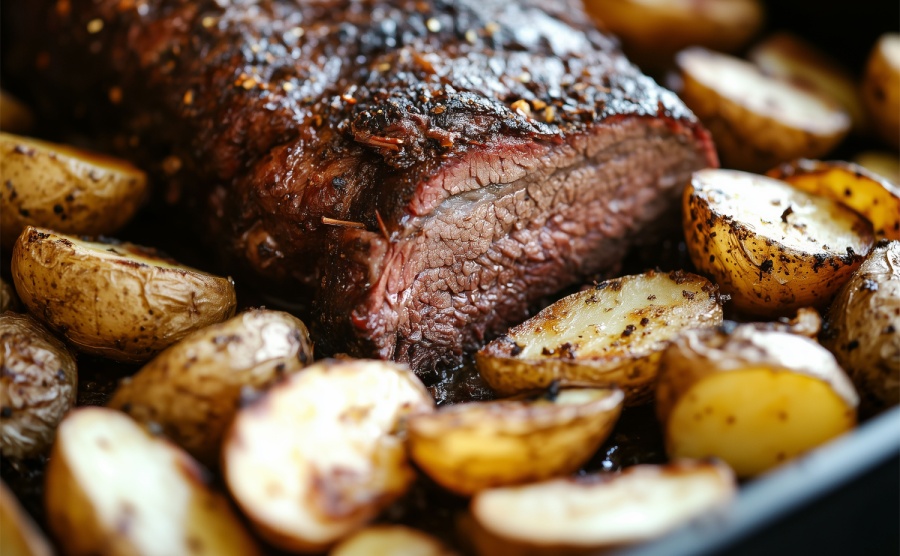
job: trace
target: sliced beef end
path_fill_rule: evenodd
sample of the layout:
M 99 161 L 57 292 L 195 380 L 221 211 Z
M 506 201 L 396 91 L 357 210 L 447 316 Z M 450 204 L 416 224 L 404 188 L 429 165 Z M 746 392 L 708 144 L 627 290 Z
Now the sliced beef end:
M 691 129 L 659 119 L 635 117 L 593 127 L 589 132 L 571 136 L 561 145 L 533 145 L 527 153 L 515 146 L 476 152 L 441 178 L 452 181 L 454 174 L 483 175 L 496 179 L 481 188 L 450 196 L 430 214 L 407 223 L 411 233 L 391 241 L 375 231 L 343 230 L 335 257 L 325 265 L 325 279 L 318 305 L 324 320 L 326 347 L 344 348 L 357 355 L 372 355 L 408 362 L 424 376 L 460 363 L 465 351 L 475 349 L 510 326 L 525 319 L 538 300 L 597 273 L 614 271 L 626 252 L 647 229 L 667 220 L 673 229 L 676 223 L 671 213 L 692 171 L 711 163 Z

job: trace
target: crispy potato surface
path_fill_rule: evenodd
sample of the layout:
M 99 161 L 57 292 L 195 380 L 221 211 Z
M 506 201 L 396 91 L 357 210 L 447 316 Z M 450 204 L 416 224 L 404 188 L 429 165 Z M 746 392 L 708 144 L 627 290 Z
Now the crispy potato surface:
M 871 52 L 863 81 L 863 96 L 875 129 L 886 142 L 895 148 L 900 147 L 900 34 L 889 33 L 881 36 Z
M 379 525 L 368 527 L 355 533 L 341 542 L 329 552 L 329 556 L 454 556 L 456 553 L 445 546 L 438 540 L 423 532 L 401 525 Z
M 347 360 L 319 362 L 273 386 L 260 400 L 240 410 L 226 436 L 223 448 L 224 477 L 236 501 L 257 531 L 272 544 L 288 551 L 318 552 L 365 525 L 405 492 L 416 476 L 408 461 L 401 431 L 402 421 L 413 414 L 433 411 L 434 403 L 429 393 L 415 375 L 404 367 L 381 361 Z
M 53 552 L 48 541 L 16 499 L 5 483 L 0 482 L 0 553 L 4 556 L 51 556 Z
M 236 297 L 232 279 L 216 276 L 184 266 L 149 249 L 126 243 L 96 243 L 42 229 L 28 227 L 19 238 L 14 248 L 11 269 L 17 292 L 30 312 L 60 334 L 79 350 L 121 361 L 142 362 L 195 330 L 226 320 L 234 314 Z
M 807 193 L 778 180 L 738 171 L 709 169 L 695 172 L 684 193 L 683 224 L 690 258 L 700 271 L 710 276 L 732 299 L 734 306 L 744 312 L 768 316 L 786 315 L 806 306 L 823 306 L 850 277 L 875 242 L 871 223 L 841 204 L 827 198 Z
M 128 222 L 147 196 L 147 175 L 127 162 L 97 153 L 0 132 L 0 180 L 4 185 L 0 190 L 0 235 L 3 247 L 10 247 L 26 226 L 48 227 L 61 232 L 82 235 L 112 234 Z
M 226 498 L 211 490 L 205 481 L 203 469 L 182 450 L 162 439 L 154 437 L 121 412 L 97 407 L 75 409 L 62 423 L 46 472 L 45 501 L 49 527 L 67 555 L 151 555 L 168 556 L 179 554 L 255 555 L 260 553 L 256 544 L 232 510 Z
M 75 403 L 77 390 L 77 372 L 76 363 L 66 346 L 28 315 L 7 312 L 0 315 L 0 374 L 0 453 L 4 458 L 21 459 L 45 455 L 50 448 L 59 423 Z
M 637 405 L 648 401 L 652 394 L 660 352 L 675 335 L 688 328 L 714 326 L 722 322 L 722 311 L 715 286 L 703 277 L 683 272 L 664 273 L 652 271 L 644 274 L 628 276 L 605 281 L 592 288 L 569 296 L 553 304 L 492 342 L 476 354 L 478 370 L 491 388 L 501 395 L 509 395 L 546 388 L 555 380 L 564 385 L 618 386 L 626 392 L 626 405 Z
M 624 395 L 620 390 L 595 389 L 568 389 L 519 399 L 464 403 L 445 407 L 435 413 L 417 415 L 409 419 L 408 428 L 410 455 L 420 468 L 440 485 L 458 494 L 470 495 L 486 488 L 537 481 L 574 472 L 592 456 L 611 432 L 620 414 Z

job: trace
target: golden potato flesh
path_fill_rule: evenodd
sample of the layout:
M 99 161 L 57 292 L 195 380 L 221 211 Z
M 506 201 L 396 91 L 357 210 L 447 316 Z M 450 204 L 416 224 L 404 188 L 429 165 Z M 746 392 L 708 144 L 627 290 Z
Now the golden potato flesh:
M 464 403 L 445 407 L 435 413 L 418 415 L 410 418 L 408 425 L 410 455 L 419 467 L 440 485 L 458 494 L 470 495 L 486 488 L 537 481 L 574 472 L 590 459 L 610 433 L 620 414 L 624 396 L 620 390 L 590 389 L 566 389 L 555 394 L 512 400 Z
M 75 361 L 65 345 L 29 316 L 7 312 L 0 315 L 0 380 L 0 453 L 4 458 L 21 459 L 45 455 L 51 446 L 58 424 L 75 403 L 77 391 L 77 370 Z
M 239 411 L 224 441 L 222 459 L 225 479 L 235 500 L 258 532 L 275 546 L 289 551 L 318 552 L 365 525 L 405 492 L 416 476 L 407 459 L 405 447 L 399 427 L 408 415 L 433 411 L 433 400 L 416 376 L 406 368 L 382 361 L 346 360 L 317 363 L 275 385 L 263 398 Z
M 10 247 L 26 226 L 48 227 L 60 232 L 81 235 L 112 234 L 126 224 L 139 208 L 147 193 L 147 175 L 125 161 L 97 153 L 0 132 L 0 184 L 0 235 L 3 247 Z
M 657 391 L 657 413 L 664 430 L 667 454 L 672 458 L 720 458 L 742 477 L 754 476 L 810 450 L 852 429 L 856 423 L 857 395 L 850 381 L 828 351 L 809 338 L 785 332 L 768 330 L 750 324 L 739 326 L 730 333 L 710 330 L 689 332 L 674 342 L 663 354 Z
M 781 162 L 801 157 L 819 157 L 828 153 L 844 138 L 850 127 L 850 118 L 838 104 L 830 99 L 794 83 L 765 75 L 753 65 L 740 59 L 699 48 L 690 48 L 679 53 L 676 59 L 683 84 L 679 95 L 710 131 L 715 141 L 723 167 L 754 171 L 763 171 Z
M 0 90 L 0 130 L 5 132 L 20 133 L 28 132 L 32 128 L 34 120 L 33 114 L 29 108 L 19 100 L 8 93 L 4 91 Z
M 869 171 L 887 180 L 896 187 L 900 184 L 900 158 L 897 154 L 884 151 L 864 151 L 854 156 L 854 162 Z
M 169 442 L 152 436 L 124 414 L 107 408 L 89 407 L 74 410 L 62 423 L 46 470 L 45 501 L 49 528 L 67 555 L 124 555 L 169 556 L 179 554 L 253 555 L 260 553 L 255 542 L 233 512 L 226 498 L 211 490 L 204 480 L 205 473 L 192 458 Z
M 800 159 L 779 166 L 767 172 L 768 176 L 785 182 L 797 189 L 813 194 L 829 198 L 852 209 L 865 217 L 872 223 L 876 236 L 891 239 L 900 239 L 900 187 L 856 164 L 840 161 L 823 161 Z
M 307 329 L 302 321 L 284 312 L 263 310 L 251 310 L 222 323 L 210 326 L 195 332 L 158 355 L 133 376 L 123 380 L 109 403 L 110 407 L 124 411 L 141 423 L 159 425 L 167 436 L 205 464 L 213 466 L 218 463 L 222 438 L 237 410 L 244 389 L 264 389 L 284 376 L 299 370 L 313 360 L 312 346 Z
M 642 465 L 631 467 L 618 474 L 605 474 L 574 478 L 558 479 L 529 485 L 497 488 L 481 492 L 472 499 L 471 512 L 477 523 L 490 535 L 503 541 L 508 554 L 525 554 L 538 553 L 557 554 L 580 553 L 645 541 L 659 536 L 701 515 L 722 509 L 737 494 L 734 477 L 728 468 L 721 464 L 683 461 L 664 466 Z
M 825 347 L 832 351 L 838 362 L 848 373 L 859 391 L 868 410 L 879 410 L 900 403 L 900 240 L 878 244 L 838 295 L 830 308 L 822 340 Z
M 609 280 L 560 300 L 492 342 L 476 354 L 478 370 L 489 386 L 502 396 L 547 388 L 554 380 L 564 385 L 618 386 L 626 392 L 626 405 L 636 405 L 649 401 L 655 381 L 659 353 L 675 335 L 688 328 L 714 326 L 722 323 L 722 311 L 715 286 L 703 277 L 683 272 L 652 272 Z
M 690 258 L 698 269 L 712 278 L 732 299 L 734 306 L 744 312 L 767 316 L 785 315 L 807 306 L 821 306 L 827 303 L 858 267 L 874 242 L 871 223 L 858 214 L 833 200 L 801 191 L 779 180 L 737 171 L 709 169 L 695 172 L 684 194 L 683 224 Z
M 900 147 L 900 34 L 888 33 L 881 36 L 870 54 L 863 80 L 863 96 L 875 129 L 886 142 L 895 148 Z
M 400 525 L 381 525 L 368 527 L 348 537 L 330 551 L 328 556 L 454 556 L 455 552 L 449 549 L 436 539 L 420 531 Z
M 51 556 L 53 552 L 49 543 L 42 532 L 37 527 L 9 490 L 5 483 L 0 482 L 0 553 L 4 556 Z
M 141 362 L 196 330 L 226 320 L 234 314 L 236 299 L 233 281 L 181 265 L 170 259 L 161 257 L 151 250 L 127 243 L 99 243 L 86 241 L 47 230 L 29 227 L 19 238 L 14 248 L 11 269 L 17 293 L 30 312 L 64 337 L 79 350 L 121 361 Z

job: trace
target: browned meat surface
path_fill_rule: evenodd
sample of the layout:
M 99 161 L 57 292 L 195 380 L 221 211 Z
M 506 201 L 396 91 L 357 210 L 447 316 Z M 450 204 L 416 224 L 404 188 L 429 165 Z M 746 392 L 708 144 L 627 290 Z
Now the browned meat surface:
M 13 71 L 31 76 L 122 130 L 122 145 L 168 153 L 165 199 L 197 208 L 204 216 L 210 242 L 229 255 L 233 264 L 294 295 L 312 298 L 319 348 L 406 361 L 425 374 L 461 361 L 462 354 L 524 318 L 539 299 L 595 274 L 614 270 L 628 249 L 664 222 L 691 171 L 717 163 L 708 135 L 681 103 L 627 62 L 610 39 L 593 29 L 576 2 L 561 0 L 324 0 L 318 1 L 30 0 L 10 9 L 18 52 L 9 58 Z

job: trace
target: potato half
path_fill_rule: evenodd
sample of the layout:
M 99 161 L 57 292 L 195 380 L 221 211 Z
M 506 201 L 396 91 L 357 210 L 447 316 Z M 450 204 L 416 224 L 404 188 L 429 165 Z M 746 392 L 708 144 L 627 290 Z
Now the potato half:
M 19 504 L 14 495 L 9 490 L 5 483 L 0 482 L 0 553 L 4 556 L 51 556 L 53 552 L 47 539 L 25 511 Z
M 609 435 L 620 414 L 624 395 L 620 390 L 596 389 L 567 389 L 522 399 L 466 403 L 447 406 L 435 413 L 413 416 L 408 423 L 409 447 L 411 457 L 424 472 L 442 486 L 458 494 L 471 495 L 486 488 L 537 481 L 574 472 L 592 456 Z
M 832 351 L 840 364 L 848 373 L 862 396 L 867 409 L 879 410 L 900 403 L 900 241 L 883 241 L 876 246 L 850 280 L 842 289 L 831 306 L 827 318 L 825 331 L 822 336 L 823 345 Z
M 757 67 L 740 59 L 699 48 L 690 48 L 679 53 L 676 59 L 683 83 L 680 97 L 713 134 L 723 167 L 755 171 L 762 171 L 784 161 L 802 157 L 820 157 L 831 151 L 844 137 L 850 128 L 851 120 L 841 107 L 830 99 L 794 83 L 765 75 Z
M 885 179 L 892 183 L 895 187 L 900 185 L 900 158 L 897 154 L 884 151 L 864 151 L 857 154 L 854 158 L 854 162 L 859 165 Z
M 886 237 L 890 239 L 900 239 L 900 188 L 887 180 L 859 165 L 842 161 L 823 161 L 800 159 L 776 167 L 768 171 L 766 175 L 785 182 L 796 188 L 812 194 L 829 198 L 847 206 L 868 219 L 872 224 L 877 237 Z
M 132 377 L 123 379 L 108 406 L 124 411 L 141 423 L 159 425 L 167 436 L 206 465 L 214 466 L 218 463 L 222 438 L 237 410 L 244 389 L 263 390 L 284 376 L 299 370 L 313 360 L 312 346 L 307 329 L 302 321 L 284 312 L 263 310 L 251 310 L 222 323 L 210 326 L 195 332 L 159 354 Z
M 155 555 L 196 554 L 251 555 L 260 553 L 255 542 L 233 512 L 226 498 L 211 490 L 204 480 L 204 472 L 190 456 L 165 440 L 153 437 L 129 417 L 117 411 L 96 407 L 75 409 L 62 423 L 46 472 L 45 497 L 48 525 L 67 555 Z
M 631 467 L 618 474 L 604 474 L 575 478 L 558 479 L 530 485 L 490 489 L 477 494 L 471 502 L 471 512 L 476 522 L 487 535 L 487 542 L 476 538 L 475 543 L 481 556 L 492 554 L 594 554 L 599 549 L 637 543 L 655 538 L 701 515 L 723 508 L 736 495 L 736 486 L 732 472 L 723 464 L 681 461 L 664 466 L 642 465 Z M 491 540 L 502 542 L 503 552 L 494 552 Z
M 34 121 L 34 117 L 30 109 L 18 99 L 4 91 L 0 90 L 0 130 L 7 132 L 20 133 L 28 132 L 32 128 Z
M 365 528 L 342 541 L 329 552 L 329 556 L 453 556 L 457 554 L 438 540 L 423 532 L 401 525 L 379 525 Z
M 86 241 L 47 230 L 27 227 L 14 246 L 11 269 L 17 292 L 29 311 L 63 336 L 73 345 L 82 351 L 121 361 L 140 362 L 149 358 L 193 331 L 230 318 L 235 312 L 236 298 L 233 281 L 184 266 L 149 249 L 126 243 L 101 243 Z
M 346 360 L 317 363 L 273 386 L 263 398 L 239 411 L 224 441 L 223 458 L 224 477 L 236 501 L 257 531 L 275 546 L 292 551 L 320 551 L 366 524 L 405 492 L 416 476 L 407 459 L 399 428 L 403 420 L 413 414 L 433 411 L 434 402 L 418 378 L 406 368 L 380 361 Z
M 900 147 L 900 34 L 889 33 L 881 36 L 870 54 L 863 82 L 863 97 L 876 130 L 886 142 L 896 148 Z
M 742 478 L 757 475 L 850 430 L 855 426 L 858 398 L 852 384 L 829 352 L 814 341 L 802 336 L 745 324 L 728 333 L 722 330 L 691 331 L 677 339 L 663 354 L 657 392 L 657 415 L 664 428 L 666 451 L 670 458 L 721 458 Z
M 769 316 L 786 315 L 802 307 L 825 305 L 859 266 L 874 242 L 872 226 L 866 219 L 839 203 L 827 198 L 807 193 L 778 180 L 738 171 L 709 169 L 695 172 L 684 193 L 683 223 L 690 258 L 700 271 L 712 277 L 725 293 L 730 294 L 735 307 L 748 313 Z
M 662 273 L 650 271 L 644 274 L 627 276 L 603 282 L 592 288 L 561 299 L 492 342 L 476 354 L 478 370 L 491 388 L 502 396 L 547 388 L 554 380 L 564 385 L 618 386 L 626 392 L 626 405 L 638 405 L 651 399 L 660 352 L 675 335 L 688 328 L 719 325 L 723 320 L 716 287 L 703 277 L 683 272 Z
M 64 344 L 28 315 L 7 312 L 0 315 L 0 432 L 0 453 L 4 458 L 21 459 L 45 455 L 51 446 L 59 423 L 75 403 L 77 391 L 77 370 L 75 360 Z
M 0 132 L 0 184 L 0 235 L 4 247 L 11 246 L 27 225 L 46 227 L 65 233 L 80 235 L 113 234 L 132 218 L 146 197 L 147 175 L 127 162 L 97 153 Z

